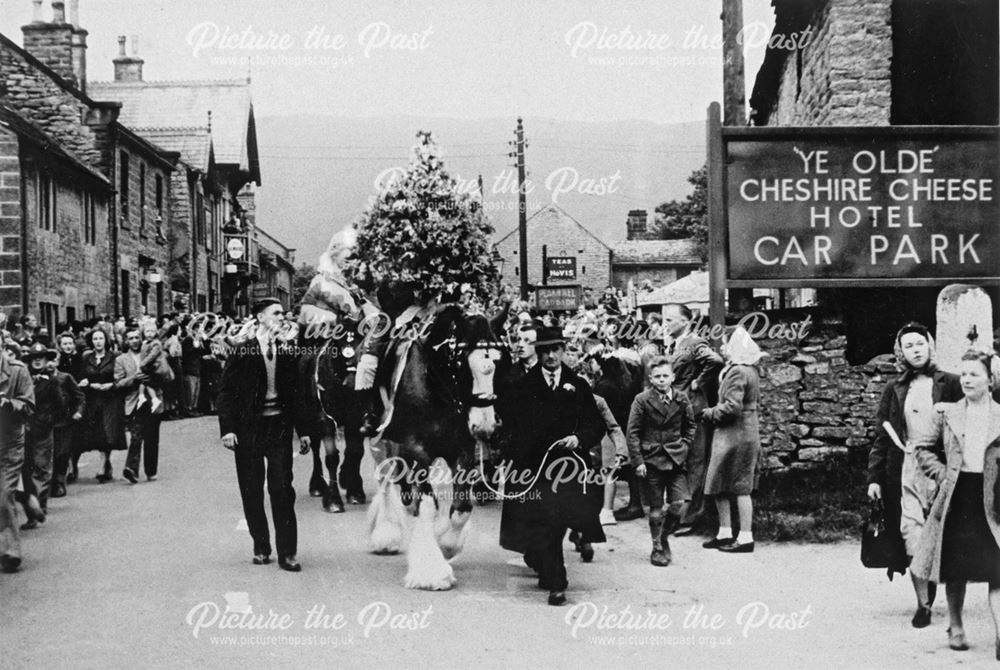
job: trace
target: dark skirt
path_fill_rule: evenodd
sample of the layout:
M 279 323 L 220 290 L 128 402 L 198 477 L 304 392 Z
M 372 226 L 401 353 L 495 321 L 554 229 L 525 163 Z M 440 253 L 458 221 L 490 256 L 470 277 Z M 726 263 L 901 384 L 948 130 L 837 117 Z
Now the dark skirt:
M 1000 586 L 1000 549 L 991 531 L 985 514 L 983 494 L 983 473 L 961 472 L 952 495 L 943 530 L 941 557 L 941 582 L 987 582 Z

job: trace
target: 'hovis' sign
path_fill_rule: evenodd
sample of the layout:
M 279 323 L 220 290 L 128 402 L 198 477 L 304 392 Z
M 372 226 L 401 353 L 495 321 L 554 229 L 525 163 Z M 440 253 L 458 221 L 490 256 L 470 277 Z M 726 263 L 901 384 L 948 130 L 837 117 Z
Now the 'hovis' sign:
M 728 251 L 728 280 L 801 280 L 804 287 L 812 280 L 894 280 L 950 278 L 979 279 L 1000 276 L 1000 136 L 996 127 L 887 127 L 853 128 L 724 129 L 726 238 Z

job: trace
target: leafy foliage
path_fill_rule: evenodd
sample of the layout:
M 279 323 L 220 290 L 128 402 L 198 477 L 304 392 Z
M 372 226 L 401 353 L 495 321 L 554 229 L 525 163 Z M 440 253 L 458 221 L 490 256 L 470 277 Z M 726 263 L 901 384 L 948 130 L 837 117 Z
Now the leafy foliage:
M 372 198 L 371 204 L 357 224 L 357 245 L 347 264 L 347 275 L 369 294 L 388 287 L 395 290 L 414 291 L 424 299 L 437 295 L 451 285 L 469 283 L 475 292 L 484 297 L 493 293 L 498 274 L 492 260 L 489 240 L 493 227 L 483 213 L 480 203 L 461 190 L 445 169 L 437 146 L 430 132 L 417 132 L 418 143 L 414 148 L 409 166 L 403 173 Z
M 707 261 L 708 234 L 707 205 L 707 166 L 703 166 L 688 176 L 688 181 L 694 188 L 684 201 L 671 201 L 660 204 L 655 209 L 657 220 L 657 233 L 660 239 L 694 239 L 697 245 L 697 251 L 703 262 Z
M 316 266 L 303 262 L 296 268 L 293 278 L 291 305 L 299 305 L 307 290 L 313 277 L 317 274 Z

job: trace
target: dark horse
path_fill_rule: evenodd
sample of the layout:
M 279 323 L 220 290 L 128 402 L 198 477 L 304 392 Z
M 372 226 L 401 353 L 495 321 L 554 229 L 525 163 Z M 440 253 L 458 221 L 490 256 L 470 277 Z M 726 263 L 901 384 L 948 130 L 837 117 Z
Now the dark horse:
M 304 337 L 299 342 L 307 351 L 300 359 L 300 377 L 303 388 L 307 390 L 306 399 L 312 419 L 310 432 L 313 469 L 309 484 L 310 495 L 322 496 L 324 509 L 329 512 L 344 512 L 344 506 L 339 487 L 344 486 L 348 502 L 359 504 L 366 502 L 360 468 L 364 452 L 364 442 L 360 430 L 362 422 L 364 401 L 354 389 L 354 375 L 358 357 L 355 331 L 352 327 L 333 331 L 334 338 Z M 336 427 L 343 428 L 345 447 L 342 465 L 336 445 Z M 324 458 L 329 474 L 329 485 L 324 478 L 321 448 L 325 454 Z
M 369 511 L 371 549 L 377 553 L 392 553 L 400 547 L 406 515 L 399 512 L 406 504 L 417 517 L 407 551 L 408 564 L 407 587 L 438 590 L 451 588 L 455 579 L 447 559 L 461 551 L 465 529 L 472 510 L 472 485 L 476 477 L 475 448 L 488 440 L 496 425 L 494 410 L 494 376 L 498 365 L 508 365 L 509 359 L 483 315 L 465 315 L 457 304 L 442 307 L 430 320 L 396 342 L 382 368 L 387 371 L 398 370 L 386 385 L 390 390 L 391 417 L 382 434 L 372 441 L 372 450 L 377 462 L 378 491 Z M 451 493 L 439 486 L 442 473 L 431 464 L 442 458 L 452 476 Z M 450 507 L 440 504 L 450 497 Z M 390 363 L 399 359 L 401 367 Z

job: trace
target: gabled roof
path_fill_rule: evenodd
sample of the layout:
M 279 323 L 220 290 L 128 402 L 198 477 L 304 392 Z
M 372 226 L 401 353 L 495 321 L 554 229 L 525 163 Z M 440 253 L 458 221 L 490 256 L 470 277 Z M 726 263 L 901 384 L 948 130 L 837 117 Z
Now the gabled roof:
M 134 128 L 136 133 L 148 139 L 166 150 L 179 153 L 183 161 L 194 169 L 207 173 L 212 160 L 213 152 L 213 139 L 206 125 L 205 127 L 186 127 Z
M 211 113 L 211 132 L 216 162 L 235 166 L 249 173 L 255 182 L 260 183 L 259 164 L 254 117 L 249 78 L 237 80 L 106 82 L 88 82 L 88 93 L 95 98 L 120 101 L 123 105 L 118 121 L 134 129 L 150 128 L 207 127 Z
M 88 176 L 100 182 L 106 187 L 110 188 L 109 180 L 101 173 L 94 169 L 68 149 L 54 140 L 42 129 L 20 115 L 13 109 L 4 104 L 0 103 L 0 125 L 9 128 L 22 139 L 34 145 L 44 153 L 50 154 Z
M 696 244 L 693 240 L 685 239 L 675 239 L 673 240 L 640 240 L 622 241 L 615 243 L 612 249 L 612 265 L 691 265 L 700 266 L 702 262 L 697 252 Z
M 608 245 L 561 208 L 557 205 L 553 203 L 538 210 L 527 218 L 526 225 L 530 229 L 532 225 L 539 225 L 552 218 L 563 219 L 567 219 L 578 227 L 582 232 L 595 240 L 610 251 L 612 249 Z M 499 239 L 494 246 L 498 245 L 511 236 L 517 234 L 518 229 L 516 228 Z

